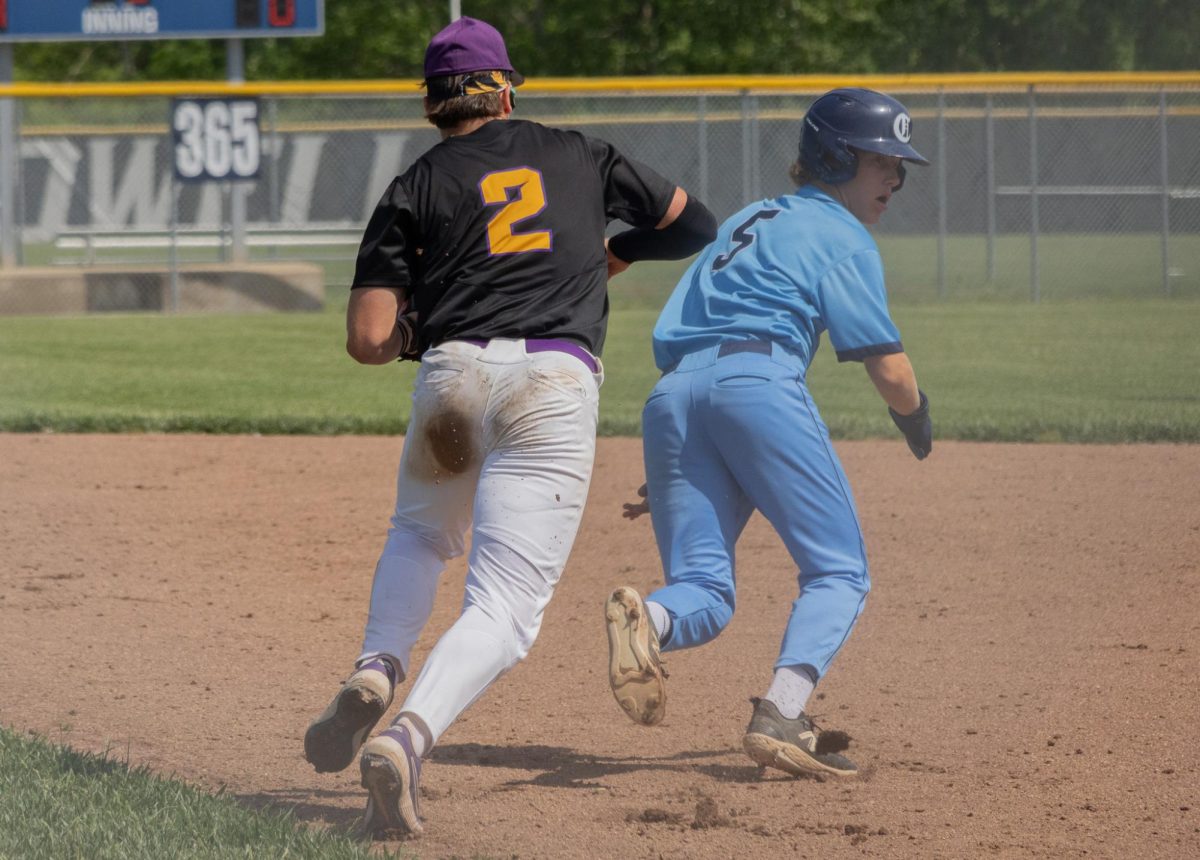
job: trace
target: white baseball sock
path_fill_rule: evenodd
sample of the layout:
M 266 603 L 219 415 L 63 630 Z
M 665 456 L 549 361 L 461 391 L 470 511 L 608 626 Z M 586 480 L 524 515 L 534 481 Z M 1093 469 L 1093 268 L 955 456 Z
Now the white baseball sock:
M 394 724 L 406 727 L 413 746 L 413 750 L 418 758 L 423 758 L 425 753 L 432 744 L 431 733 L 423 720 L 416 714 L 409 712 L 402 712 Z
M 665 607 L 658 603 L 651 601 L 646 601 L 645 605 L 659 639 L 660 643 L 667 639 L 671 628 L 671 621 L 670 616 Z
M 796 719 L 804 710 L 805 706 L 815 687 L 815 681 L 809 668 L 804 665 L 777 667 L 772 682 L 764 698 L 774 703 L 783 717 L 787 719 Z

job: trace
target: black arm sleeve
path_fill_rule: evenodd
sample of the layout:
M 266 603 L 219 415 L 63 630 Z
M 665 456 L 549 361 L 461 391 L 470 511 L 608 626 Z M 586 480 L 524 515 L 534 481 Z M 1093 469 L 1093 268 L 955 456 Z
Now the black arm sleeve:
M 612 237 L 609 241 L 609 250 L 620 260 L 631 263 L 641 260 L 674 260 L 686 258 L 714 240 L 718 226 L 715 217 L 700 201 L 689 195 L 684 208 L 672 222 L 662 229 L 642 227 L 629 230 Z

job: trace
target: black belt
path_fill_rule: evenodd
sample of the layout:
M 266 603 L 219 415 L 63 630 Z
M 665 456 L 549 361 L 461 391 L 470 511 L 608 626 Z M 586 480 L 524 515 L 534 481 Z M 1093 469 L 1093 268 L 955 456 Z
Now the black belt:
M 728 341 L 721 344 L 717 353 L 718 358 L 737 353 L 748 352 L 770 355 L 772 351 L 771 343 L 766 341 L 752 340 L 742 340 L 738 341 Z
M 773 352 L 771 342 L 758 340 L 738 340 L 736 341 L 727 341 L 720 344 L 717 353 L 717 359 L 733 354 L 746 352 L 769 355 Z M 679 362 L 675 363 L 662 371 L 664 375 L 672 372 L 678 367 Z

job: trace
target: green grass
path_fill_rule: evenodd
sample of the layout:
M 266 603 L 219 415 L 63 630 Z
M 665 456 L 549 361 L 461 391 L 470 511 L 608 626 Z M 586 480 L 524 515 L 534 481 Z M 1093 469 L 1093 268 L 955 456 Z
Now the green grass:
M 1200 341 L 1193 332 L 1200 319 L 1200 302 L 1158 300 L 1138 302 L 1116 301 L 1065 302 L 1060 304 L 978 304 L 900 305 L 893 310 L 922 386 L 930 396 L 936 431 L 939 438 L 1033 442 L 1200 442 L 1200 389 L 1195 368 L 1200 360 Z M 810 373 L 811 388 L 835 437 L 863 438 L 892 432 L 890 422 L 859 365 L 838 365 L 829 351 L 822 349 Z
M 341 834 L 304 827 L 289 813 L 279 810 L 253 811 L 226 794 L 210 795 L 181 783 L 156 777 L 142 768 L 132 768 L 111 757 L 79 753 L 0 727 L 0 857 L 26 860 L 68 858 L 128 860 L 132 858 L 229 858 L 233 857 L 318 858 L 322 860 L 396 856 L 369 852 L 366 845 Z
M 938 296 L 936 236 L 878 237 L 892 298 L 907 301 L 1031 301 L 1030 237 L 1010 234 L 997 236 L 993 250 L 993 277 L 988 277 L 986 237 L 980 236 L 950 236 L 946 243 L 943 294 Z M 1163 282 L 1161 236 L 1152 234 L 1053 234 L 1040 237 L 1037 248 L 1039 268 L 1039 298 L 1044 301 L 1087 299 L 1150 299 L 1167 297 Z M 1200 235 L 1177 235 L 1170 238 L 1169 290 L 1172 298 L 1200 299 Z
M 96 315 L 70 318 L 0 317 L 0 431 L 182 431 L 228 433 L 400 433 L 406 425 L 415 364 L 361 367 L 345 356 L 342 313 L 334 309 L 324 313 L 223 316 Z M 1200 363 L 1200 302 L 1187 300 L 1095 301 L 1028 303 L 1002 302 L 897 303 L 893 310 L 921 383 L 931 398 L 938 437 L 980 440 L 1101 442 L 1200 441 L 1200 390 L 1195 369 Z M 657 311 L 637 306 L 636 283 L 629 281 L 632 297 L 616 298 L 604 360 L 607 380 L 602 391 L 601 432 L 610 435 L 638 435 L 641 404 L 657 377 L 650 355 L 650 333 Z M 834 435 L 841 438 L 890 437 L 896 432 L 860 364 L 837 364 L 826 342 L 809 372 L 811 388 Z

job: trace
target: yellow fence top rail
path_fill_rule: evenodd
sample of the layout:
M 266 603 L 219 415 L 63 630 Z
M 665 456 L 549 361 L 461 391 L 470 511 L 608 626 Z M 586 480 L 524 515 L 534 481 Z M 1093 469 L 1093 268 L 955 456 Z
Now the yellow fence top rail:
M 803 92 L 822 91 L 843 86 L 858 86 L 901 92 L 925 90 L 970 91 L 998 91 L 1030 88 L 1079 89 L 1087 90 L 1129 87 L 1200 87 L 1200 71 L 1170 72 L 1014 72 L 969 74 L 742 76 L 731 75 L 634 77 L 530 78 L 521 88 L 522 92 L 545 93 L 645 93 L 696 92 L 733 93 L 745 91 Z M 420 95 L 420 81 L 398 79 L 394 80 L 327 81 L 273 81 L 236 84 L 220 81 L 185 81 L 117 83 L 28 83 L 0 84 L 0 97 L 56 97 L 61 98 L 219 95 Z

